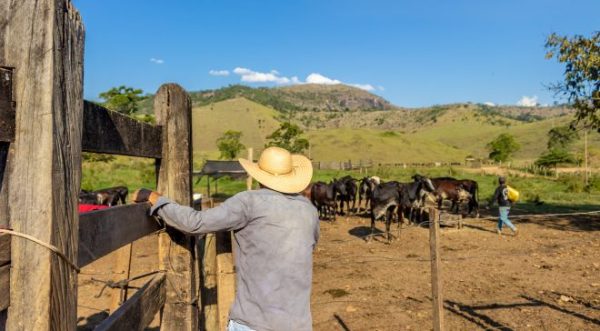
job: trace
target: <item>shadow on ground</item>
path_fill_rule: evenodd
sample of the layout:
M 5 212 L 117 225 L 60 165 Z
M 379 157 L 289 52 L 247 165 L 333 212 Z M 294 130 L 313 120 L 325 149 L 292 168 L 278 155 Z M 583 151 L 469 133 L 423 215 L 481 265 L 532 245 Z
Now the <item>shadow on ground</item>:
M 600 320 L 564 307 L 559 306 L 549 301 L 531 297 L 526 295 L 519 296 L 527 301 L 504 304 L 495 303 L 484 305 L 469 305 L 449 300 L 444 300 L 444 309 L 469 321 L 481 328 L 487 330 L 491 329 L 496 330 L 504 330 L 509 331 L 514 329 L 492 318 L 483 312 L 487 310 L 525 308 L 523 307 L 546 308 L 553 309 L 560 312 L 583 320 L 590 323 L 600 326 Z M 588 303 L 575 301 L 576 303 L 591 309 L 599 309 L 596 307 L 590 307 Z

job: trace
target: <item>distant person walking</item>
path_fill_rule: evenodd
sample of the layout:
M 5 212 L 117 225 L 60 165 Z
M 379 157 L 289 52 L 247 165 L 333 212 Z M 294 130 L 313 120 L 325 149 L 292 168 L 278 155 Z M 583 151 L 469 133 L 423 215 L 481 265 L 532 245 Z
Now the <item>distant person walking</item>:
M 506 178 L 501 175 L 498 179 L 499 184 L 495 191 L 492 203 L 497 203 L 499 207 L 499 215 L 497 227 L 497 231 L 498 235 L 502 235 L 502 228 L 504 224 L 510 228 L 515 236 L 517 235 L 517 229 L 511 222 L 508 217 L 512 203 L 508 197 L 508 188 L 506 184 Z

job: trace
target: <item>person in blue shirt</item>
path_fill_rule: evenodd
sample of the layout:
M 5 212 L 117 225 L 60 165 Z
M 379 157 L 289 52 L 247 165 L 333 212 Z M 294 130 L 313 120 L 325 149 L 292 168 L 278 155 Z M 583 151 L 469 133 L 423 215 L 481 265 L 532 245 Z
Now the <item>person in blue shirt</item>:
M 498 235 L 502 235 L 502 230 L 503 224 L 507 226 L 512 230 L 514 235 L 517 236 L 517 229 L 509 219 L 508 217 L 512 203 L 508 197 L 508 188 L 506 184 L 506 178 L 501 175 L 498 179 L 499 184 L 495 191 L 492 201 L 492 203 L 497 203 L 499 208 L 499 216 L 497 226 L 497 231 Z

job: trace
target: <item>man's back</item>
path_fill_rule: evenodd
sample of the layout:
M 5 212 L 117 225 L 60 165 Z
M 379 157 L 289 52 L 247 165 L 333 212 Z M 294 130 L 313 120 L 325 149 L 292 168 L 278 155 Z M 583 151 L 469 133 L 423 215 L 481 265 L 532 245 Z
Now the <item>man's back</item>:
M 247 208 L 245 213 L 248 220 L 245 226 L 235 231 L 236 249 L 237 292 L 235 302 L 230 314 L 231 319 L 258 330 L 310 330 L 312 326 L 310 311 L 310 294 L 312 279 L 312 253 L 319 236 L 319 228 L 317 211 L 307 199 L 299 195 L 286 195 L 266 189 L 243 192 L 230 199 L 244 204 Z

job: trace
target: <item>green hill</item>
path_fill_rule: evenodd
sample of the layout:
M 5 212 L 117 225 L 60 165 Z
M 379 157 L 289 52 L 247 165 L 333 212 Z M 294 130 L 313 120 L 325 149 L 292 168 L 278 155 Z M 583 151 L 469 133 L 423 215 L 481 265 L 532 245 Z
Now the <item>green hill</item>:
M 242 131 L 242 143 L 248 147 L 262 148 L 265 143 L 265 137 L 275 130 L 280 125 L 276 119 L 279 114 L 273 109 L 243 98 L 235 98 L 204 106 L 193 108 L 192 122 L 193 128 L 193 141 L 195 154 L 199 157 L 204 158 L 215 158 L 219 156 L 216 146 L 216 139 L 228 130 Z
M 507 132 L 515 136 L 522 148 L 515 156 L 515 160 L 529 162 L 537 158 L 546 148 L 548 130 L 554 126 L 568 124 L 572 118 L 572 110 L 564 107 L 537 107 L 491 106 L 467 103 L 435 106 L 416 109 L 404 109 L 393 106 L 383 99 L 365 91 L 341 85 L 301 85 L 282 88 L 253 88 L 236 85 L 217 90 L 191 93 L 193 104 L 194 145 L 196 156 L 201 159 L 219 157 L 215 140 L 227 130 L 237 130 L 243 133 L 242 142 L 248 147 L 253 147 L 257 153 L 264 147 L 266 136 L 273 132 L 284 118 L 300 125 L 311 144 L 310 157 L 320 161 L 371 160 L 383 163 L 392 162 L 460 162 L 468 155 L 484 158 L 488 155 L 486 144 L 501 133 Z M 590 151 L 600 159 L 600 135 L 593 132 L 590 136 Z M 573 151 L 580 153 L 583 145 L 581 139 L 573 145 Z

